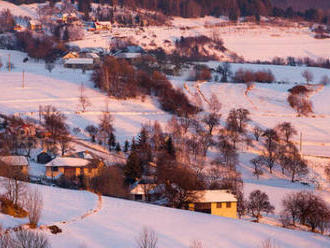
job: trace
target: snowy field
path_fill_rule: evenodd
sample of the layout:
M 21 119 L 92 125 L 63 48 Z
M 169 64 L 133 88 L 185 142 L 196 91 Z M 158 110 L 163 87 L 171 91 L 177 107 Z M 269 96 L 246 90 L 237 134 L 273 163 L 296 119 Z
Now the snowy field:
M 188 248 L 193 240 L 200 240 L 206 248 L 220 247 L 233 248 L 256 248 L 265 240 L 270 238 L 280 247 L 290 248 L 301 247 L 325 248 L 330 246 L 330 238 L 317 234 L 299 231 L 295 231 L 283 228 L 220 217 L 199 213 L 162 207 L 130 201 L 104 197 L 100 200 L 91 193 L 83 191 L 75 191 L 37 185 L 33 185 L 30 187 L 38 187 L 44 197 L 44 207 L 41 221 L 41 225 L 51 225 L 55 224 L 62 229 L 62 233 L 54 235 L 47 231 L 44 231 L 50 239 L 53 248 L 69 247 L 74 248 L 95 248 L 114 247 L 119 248 L 136 247 L 136 239 L 143 227 L 153 228 L 159 239 L 159 248 L 173 247 L 178 248 Z M 7 226 L 25 223 L 28 220 L 12 220 L 7 216 L 0 215 L 0 222 Z
M 0 112 L 11 114 L 18 114 L 38 119 L 38 111 L 40 105 L 52 105 L 64 113 L 68 118 L 67 122 L 72 129 L 78 127 L 84 130 L 87 125 L 93 124 L 97 125 L 100 117 L 108 104 L 110 112 L 114 116 L 115 122 L 116 134 L 121 142 L 136 135 L 142 124 L 155 120 L 166 121 L 170 116 L 158 108 L 158 103 L 147 97 L 143 103 L 140 99 L 121 101 L 109 98 L 104 94 L 97 90 L 90 81 L 90 72 L 83 74 L 81 70 L 66 69 L 61 65 L 57 65 L 51 73 L 45 69 L 44 63 L 30 60 L 25 64 L 22 62 L 25 57 L 23 53 L 5 50 L 0 50 L 0 55 L 3 63 L 6 64 L 8 60 L 8 54 L 11 54 L 11 61 L 16 67 L 10 72 L 3 67 L 0 71 L 0 87 L 1 91 L 0 104 Z M 79 103 L 80 89 L 81 83 L 86 87 L 85 94 L 88 97 L 92 104 L 85 113 L 80 113 L 81 107 Z M 24 89 L 22 84 L 23 78 L 23 70 L 25 71 L 24 76 Z
M 242 23 L 238 25 L 229 24 L 222 20 L 212 17 L 206 17 L 204 18 L 193 19 L 173 18 L 172 25 L 166 26 L 159 26 L 143 27 L 143 29 L 131 28 L 118 28 L 114 27 L 111 31 L 102 31 L 101 34 L 94 34 L 90 32 L 86 32 L 85 38 L 81 41 L 77 41 L 70 43 L 82 48 L 89 47 L 100 47 L 108 49 L 110 41 L 113 37 L 125 37 L 129 38 L 135 43 L 146 49 L 153 49 L 160 47 L 168 51 L 173 51 L 175 41 L 181 37 L 204 35 L 211 37 L 215 32 L 223 39 L 225 47 L 230 51 L 235 53 L 248 61 L 263 60 L 271 60 L 275 57 L 287 58 L 288 56 L 297 57 L 309 57 L 313 59 L 330 57 L 329 39 L 315 39 L 308 27 L 297 27 L 292 25 L 288 27 L 268 24 L 262 25 L 256 25 L 252 23 Z M 217 55 L 225 60 L 229 58 L 226 53 Z

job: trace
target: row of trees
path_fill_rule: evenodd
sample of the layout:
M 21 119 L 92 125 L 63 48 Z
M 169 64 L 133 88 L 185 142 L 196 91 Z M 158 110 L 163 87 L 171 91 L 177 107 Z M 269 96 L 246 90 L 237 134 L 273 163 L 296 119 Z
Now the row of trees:
M 255 137 L 258 142 L 261 136 L 263 139 L 262 143 L 264 148 L 261 155 L 258 156 L 250 161 L 254 166 L 254 174 L 258 177 L 263 174 L 262 167 L 264 166 L 269 168 L 270 173 L 272 173 L 274 168 L 277 164 L 280 165 L 283 175 L 287 171 L 291 177 L 291 181 L 294 182 L 297 176 L 305 176 L 308 172 L 308 168 L 307 163 L 302 157 L 298 149 L 292 140 L 293 136 L 297 134 L 296 129 L 288 122 L 283 122 L 278 125 L 273 129 L 267 129 L 263 131 L 259 127 L 255 127 L 254 132 Z
M 322 233 L 330 227 L 330 209 L 326 202 L 319 196 L 309 191 L 300 191 L 302 192 L 292 193 L 288 194 L 282 201 L 283 209 L 281 213 L 281 220 L 283 225 L 286 226 L 292 225 L 295 226 L 298 221 L 301 225 L 306 225 L 310 227 L 312 232 L 318 230 Z

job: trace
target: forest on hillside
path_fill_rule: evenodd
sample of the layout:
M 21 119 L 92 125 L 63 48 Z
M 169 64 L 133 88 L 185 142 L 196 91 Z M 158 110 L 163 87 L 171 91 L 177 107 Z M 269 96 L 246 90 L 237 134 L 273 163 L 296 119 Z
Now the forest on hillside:
M 91 3 L 98 3 L 129 7 L 134 9 L 137 8 L 141 8 L 160 12 L 169 16 L 180 16 L 185 18 L 207 16 L 205 15 L 219 16 L 223 15 L 228 17 L 232 20 L 236 20 L 240 17 L 255 16 L 257 21 L 260 19 L 260 16 L 271 16 L 289 18 L 291 19 L 298 18 L 304 19 L 308 21 L 313 21 L 325 23 L 329 23 L 329 13 L 328 9 L 330 4 L 329 0 L 250 0 L 76 0 L 78 1 L 68 0 L 69 1 L 77 3 L 79 11 L 84 12 L 87 17 L 91 7 Z M 45 0 L 6 0 L 8 1 L 17 4 L 39 2 L 37 3 L 46 2 Z M 51 5 L 58 1 L 55 0 L 50 0 Z
M 328 0 L 271 0 L 272 5 L 279 8 L 286 9 L 290 7 L 291 7 L 296 11 L 304 11 L 311 8 L 321 9 L 330 11 L 330 1 Z

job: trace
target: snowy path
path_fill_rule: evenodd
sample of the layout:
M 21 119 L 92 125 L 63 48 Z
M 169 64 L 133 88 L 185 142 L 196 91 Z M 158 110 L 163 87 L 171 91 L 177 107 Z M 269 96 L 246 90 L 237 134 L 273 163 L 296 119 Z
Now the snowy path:
M 83 214 L 81 215 L 68 220 L 64 220 L 62 221 L 56 222 L 49 224 L 47 224 L 47 226 L 51 226 L 54 225 L 58 226 L 70 224 L 80 221 L 92 215 L 97 213 L 102 209 L 103 205 L 103 200 L 102 195 L 97 195 L 98 197 L 97 204 L 95 208 L 91 209 Z M 43 229 L 44 226 L 40 226 L 40 229 Z

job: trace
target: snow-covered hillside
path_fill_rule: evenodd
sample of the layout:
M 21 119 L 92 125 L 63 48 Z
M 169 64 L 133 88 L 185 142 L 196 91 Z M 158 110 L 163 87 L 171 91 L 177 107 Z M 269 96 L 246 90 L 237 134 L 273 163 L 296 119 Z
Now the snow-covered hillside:
M 25 5 L 26 4 L 20 5 L 16 5 L 6 1 L 2 1 L 2 0 L 0 2 L 0 11 L 4 10 L 9 9 L 11 13 L 15 16 L 22 16 L 22 17 L 26 16 L 31 18 L 35 18 L 36 16 L 36 11 L 38 6 L 37 4 L 33 4 Z
M 97 196 L 88 192 L 67 190 L 33 184 L 31 187 L 38 187 L 44 198 L 44 205 L 41 225 L 48 225 L 57 224 L 64 232 L 55 235 L 45 231 L 51 242 L 53 248 L 71 247 L 76 248 L 82 247 L 91 248 L 97 248 L 114 247 L 119 248 L 136 247 L 136 239 L 144 226 L 151 228 L 155 231 L 159 239 L 159 248 L 171 247 L 180 248 L 187 248 L 195 240 L 200 240 L 206 248 L 216 247 L 237 248 L 254 248 L 260 246 L 262 241 L 270 238 L 280 247 L 290 248 L 301 247 L 325 248 L 330 246 L 330 238 L 321 235 L 307 232 L 297 231 L 271 226 L 193 212 L 162 207 L 114 198 L 104 197 L 98 200 Z M 0 219 L 1 224 L 10 223 L 7 216 Z M 15 223 L 25 223 L 22 220 Z
M 153 49 L 160 47 L 168 51 L 173 51 L 175 41 L 183 37 L 203 35 L 211 37 L 216 33 L 223 39 L 225 47 L 248 61 L 263 60 L 272 60 L 275 56 L 286 58 L 289 56 L 296 57 L 309 57 L 313 59 L 330 57 L 329 40 L 325 39 L 315 39 L 312 32 L 306 27 L 301 27 L 290 25 L 288 27 L 269 24 L 261 25 L 251 24 L 253 23 L 230 24 L 222 19 L 211 17 L 191 19 L 174 18 L 171 26 L 158 26 L 144 27 L 140 29 L 132 28 L 121 28 L 115 27 L 110 31 L 104 31 L 99 34 L 94 34 L 90 32 L 86 32 L 86 37 L 82 40 L 71 43 L 82 48 L 89 47 L 102 47 L 108 50 L 110 41 L 114 37 L 126 37 L 131 39 L 135 43 L 146 49 Z M 224 54 L 219 54 L 225 61 L 229 58 Z

